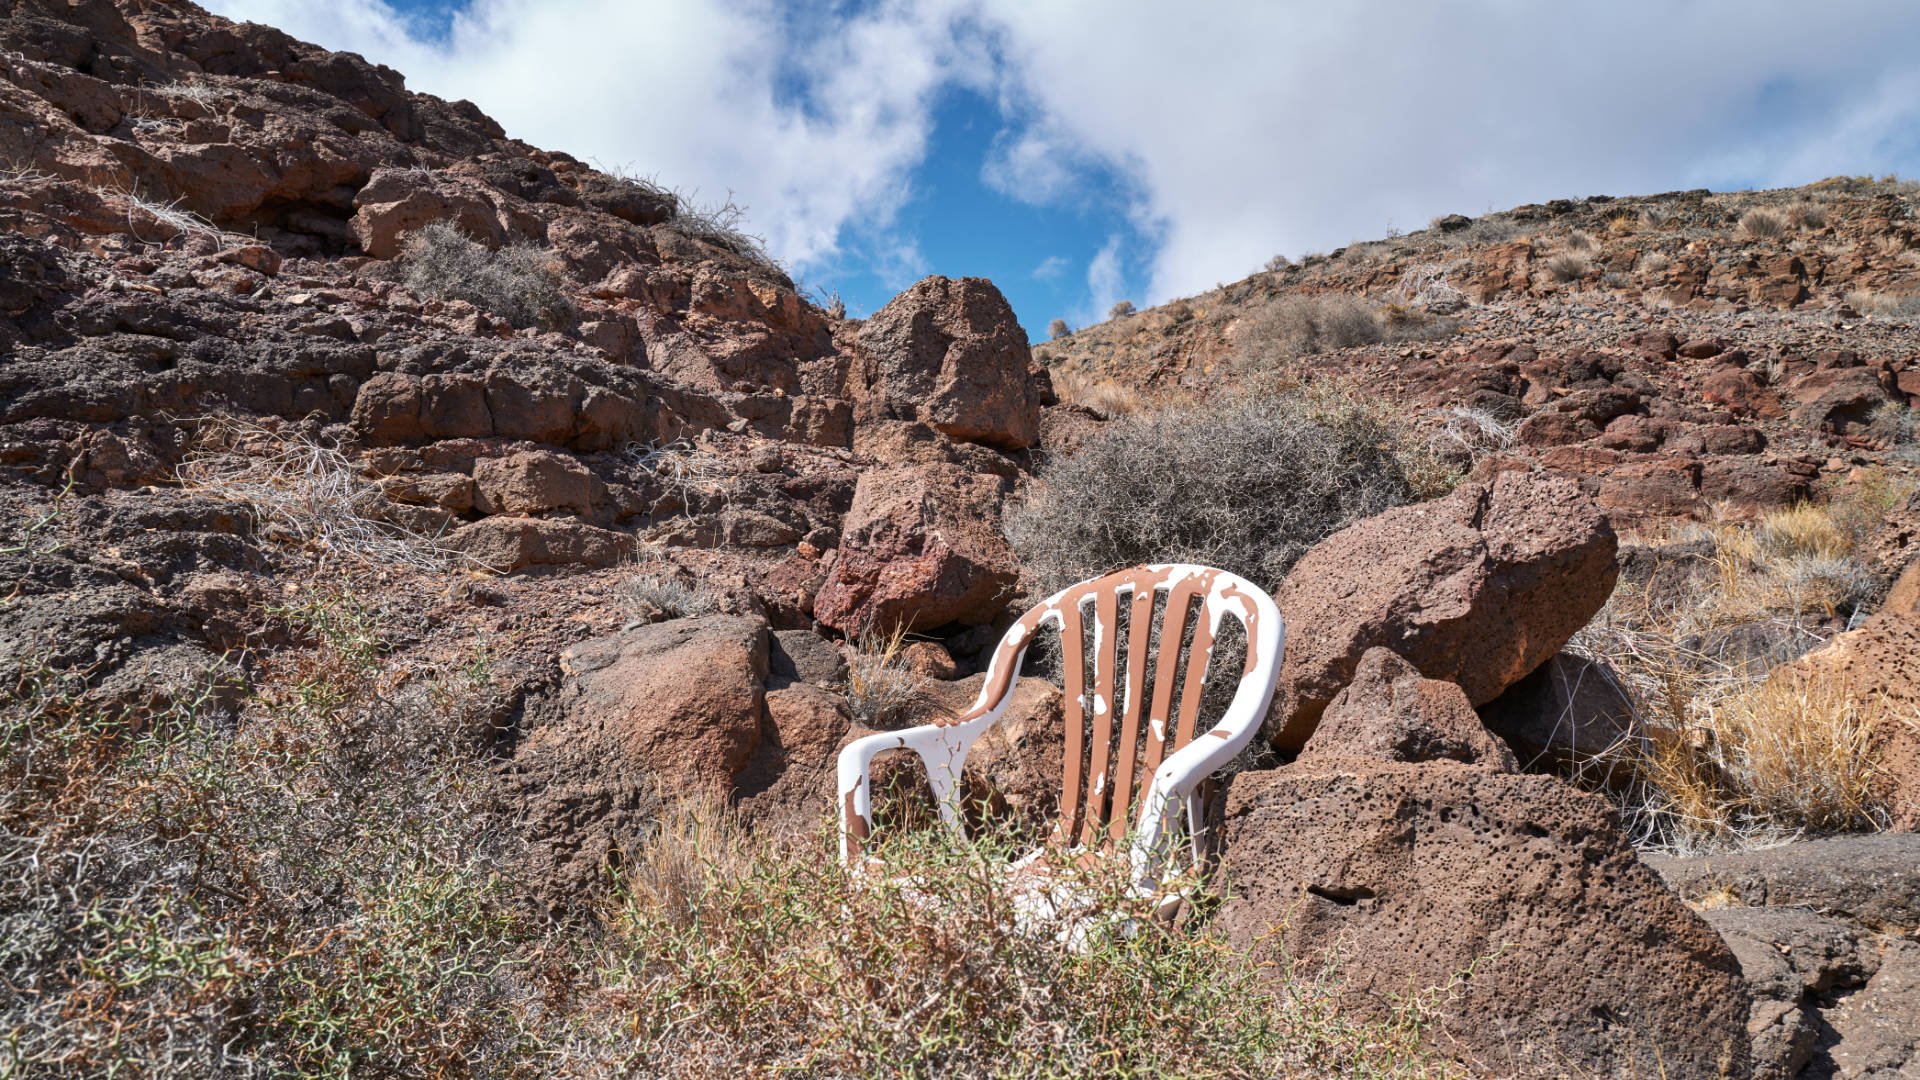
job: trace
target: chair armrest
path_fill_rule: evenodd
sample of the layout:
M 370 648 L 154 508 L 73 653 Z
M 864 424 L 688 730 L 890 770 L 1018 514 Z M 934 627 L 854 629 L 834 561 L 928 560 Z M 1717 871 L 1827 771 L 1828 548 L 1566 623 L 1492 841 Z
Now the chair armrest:
M 838 755 L 838 791 L 840 796 L 841 852 L 843 861 L 852 861 L 872 831 L 870 765 L 875 754 L 891 749 L 910 749 L 918 755 L 937 800 L 943 820 L 949 827 L 959 828 L 957 805 L 958 781 L 971 745 L 999 714 L 999 709 L 969 714 L 948 724 L 931 724 L 865 736 L 848 744 Z

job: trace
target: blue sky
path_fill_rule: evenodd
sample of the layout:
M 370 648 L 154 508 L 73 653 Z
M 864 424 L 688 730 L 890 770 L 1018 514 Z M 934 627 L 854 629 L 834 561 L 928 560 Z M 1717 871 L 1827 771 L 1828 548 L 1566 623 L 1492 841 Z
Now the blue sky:
M 992 277 L 1036 340 L 1055 316 L 1084 325 L 1121 297 L 1145 306 L 1243 277 L 1273 254 L 1327 250 L 1451 212 L 1475 213 L 1558 197 L 1797 184 L 1840 173 L 1920 174 L 1920 4 L 1900 0 L 1831 0 L 1817 18 L 1786 0 L 1622 0 L 1603 6 L 1492 0 L 1397 0 L 1145 3 L 1134 0 L 394 0 L 212 0 L 210 8 L 397 67 L 414 89 L 474 101 L 517 138 L 593 161 L 626 166 L 707 202 L 733 192 L 774 251 L 812 289 L 841 294 L 854 314 L 866 314 L 927 273 Z

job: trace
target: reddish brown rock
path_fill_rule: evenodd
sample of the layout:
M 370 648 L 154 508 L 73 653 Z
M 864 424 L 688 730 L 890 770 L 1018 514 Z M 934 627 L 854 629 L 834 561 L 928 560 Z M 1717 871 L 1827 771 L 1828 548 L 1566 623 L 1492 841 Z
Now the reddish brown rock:
M 870 318 L 859 334 L 859 363 L 865 387 L 863 418 L 924 421 L 953 439 L 1017 450 L 1033 445 L 1038 437 L 1039 407 L 1033 383 L 1027 374 L 1030 357 L 1025 333 L 1000 291 L 987 279 L 928 277 L 893 299 Z
M 1711 404 L 1724 405 L 1735 417 L 1778 417 L 1782 411 L 1776 395 L 1762 383 L 1756 374 L 1746 368 L 1724 367 L 1709 374 L 1700 386 L 1701 399 Z
M 1794 382 L 1787 395 L 1795 422 L 1840 434 L 1846 434 L 1864 430 L 1874 412 L 1891 401 L 1877 374 L 1869 369 L 1858 367 L 1835 367 L 1817 371 Z
M 870 470 L 860 476 L 830 573 L 814 601 L 814 615 L 820 622 L 848 634 L 905 627 L 909 631 L 929 629 L 951 622 L 988 623 L 1005 607 L 1005 593 L 1017 578 L 1017 562 L 999 529 L 1003 484 L 999 477 L 968 472 L 954 465 L 932 464 Z
M 844 699 L 814 684 L 796 681 L 766 692 L 766 710 L 758 743 L 733 780 L 734 798 L 744 820 L 756 828 L 802 833 L 818 828 L 836 814 L 837 755 L 853 727 Z
M 548 520 L 529 518 L 491 517 L 460 527 L 444 539 L 446 547 L 463 553 L 480 565 L 504 574 L 537 565 L 578 565 L 608 568 L 633 555 L 637 545 L 633 536 L 570 520 Z
M 1592 773 L 1597 759 L 1613 757 L 1608 751 L 1624 751 L 1641 736 L 1637 715 L 1620 676 L 1604 663 L 1561 652 L 1482 707 L 1479 712 L 1487 727 L 1506 742 L 1529 770 L 1549 766 L 1571 773 Z M 1602 780 L 1624 782 L 1630 778 L 1623 771 L 1616 777 L 1609 766 Z
M 362 438 L 372 445 L 416 442 L 425 437 L 420 418 L 422 401 L 419 380 L 398 373 L 386 372 L 374 376 L 359 387 L 352 409 L 352 423 Z
M 1384 1010 L 1386 1002 L 1426 987 L 1450 986 L 1437 1000 L 1433 1045 L 1497 1075 L 1637 1075 L 1713 1079 L 1749 1076 L 1748 997 L 1734 958 L 1720 938 L 1640 864 L 1605 801 L 1552 777 L 1506 773 L 1445 762 L 1409 764 L 1330 758 L 1237 776 L 1227 800 L 1223 865 L 1230 892 L 1219 918 L 1232 943 L 1267 959 L 1280 950 L 1311 965 L 1330 951 L 1355 1007 Z
M 1268 728 L 1273 742 L 1284 750 L 1303 747 L 1328 703 L 1352 678 L 1362 656 L 1373 646 L 1386 646 L 1413 664 L 1425 676 L 1457 683 L 1474 704 L 1486 703 L 1552 656 L 1604 603 L 1617 576 L 1615 534 L 1605 518 L 1570 478 L 1511 470 L 1486 483 L 1467 483 L 1442 500 L 1392 509 L 1335 534 L 1309 551 L 1289 573 L 1277 597 L 1288 627 L 1283 670 Z
M 408 235 L 435 221 L 450 220 L 467 235 L 493 249 L 512 239 L 539 239 L 546 231 L 540 217 L 523 208 L 512 207 L 502 194 L 483 185 L 414 168 L 382 168 L 374 171 L 370 179 L 354 196 L 355 213 L 349 224 L 363 252 L 382 260 L 400 254 Z
M 1331 701 L 1297 760 L 1348 758 L 1395 762 L 1450 760 L 1509 773 L 1519 768 L 1511 751 L 1485 727 L 1458 685 L 1422 677 L 1417 669 L 1389 649 L 1374 646 L 1362 656 L 1351 683 Z
M 475 508 L 486 514 L 535 514 L 556 509 L 564 509 L 583 515 L 589 513 L 593 480 L 587 469 L 574 457 L 549 451 L 522 451 L 503 458 L 488 458 L 476 462 L 473 474 Z
M 511 770 L 522 799 L 523 832 L 534 849 L 542 895 L 557 906 L 577 903 L 605 889 L 624 852 L 644 838 L 648 815 L 663 796 L 727 794 L 759 744 L 766 716 L 767 628 L 761 620 L 727 616 L 710 616 L 649 625 L 573 646 L 560 655 L 565 680 L 556 696 L 535 710 L 546 720 L 533 726 L 517 748 Z

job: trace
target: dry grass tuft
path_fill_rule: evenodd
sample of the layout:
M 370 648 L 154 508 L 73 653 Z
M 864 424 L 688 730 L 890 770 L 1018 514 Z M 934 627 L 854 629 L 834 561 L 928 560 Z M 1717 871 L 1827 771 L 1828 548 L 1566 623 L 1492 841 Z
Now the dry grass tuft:
M 673 564 L 658 556 L 644 553 L 636 557 L 635 572 L 619 585 L 619 597 L 629 616 L 629 625 L 658 622 L 703 615 L 715 610 L 718 601 L 712 592 L 697 583 L 691 583 Z
M 1554 282 L 1564 284 L 1579 280 L 1587 275 L 1590 267 L 1588 260 L 1582 255 L 1571 253 L 1563 253 L 1547 259 L 1544 264 L 1545 271 Z
M 1076 363 L 1070 362 L 1052 370 L 1051 375 L 1055 391 L 1061 402 L 1089 408 L 1107 418 L 1131 415 L 1145 407 L 1145 400 L 1138 391 L 1109 377 L 1099 377 L 1088 374 Z
M 1787 221 L 1793 228 L 1807 230 L 1819 230 L 1825 228 L 1828 222 L 1828 213 L 1826 208 L 1816 203 L 1808 202 L 1799 202 L 1790 207 L 1787 212 Z
M 1846 294 L 1845 299 L 1847 304 L 1863 314 L 1903 321 L 1920 321 L 1920 294 L 1902 295 L 1862 291 L 1853 291 Z
M 860 722 L 877 730 L 889 730 L 917 721 L 926 704 L 924 679 L 909 669 L 902 653 L 908 643 L 904 625 L 888 631 L 870 629 L 859 636 L 849 657 L 845 691 L 849 709 Z
M 1685 853 L 1769 843 L 1807 833 L 1879 827 L 1888 817 L 1871 793 L 1873 729 L 1891 720 L 1881 702 L 1850 697 L 1836 676 L 1775 671 L 1831 635 L 1834 625 L 1849 625 L 1875 603 L 1885 583 L 1861 561 L 1860 547 L 1891 501 L 1905 496 L 1898 486 L 1867 484 L 1831 501 L 1775 510 L 1750 525 L 1725 522 L 1694 528 L 1671 538 L 1700 550 L 1674 556 L 1681 575 L 1656 593 L 1643 586 L 1622 586 L 1599 616 L 1574 639 L 1577 652 L 1606 659 L 1623 677 L 1643 726 L 1644 739 L 1603 754 L 1587 772 L 1596 776 L 1623 769 L 1636 779 L 1617 796 L 1642 846 Z
M 1739 227 L 1741 234 L 1749 238 L 1760 239 L 1768 239 L 1780 237 L 1786 233 L 1789 227 L 1786 218 L 1770 210 L 1762 209 L 1755 209 L 1749 211 L 1740 218 Z

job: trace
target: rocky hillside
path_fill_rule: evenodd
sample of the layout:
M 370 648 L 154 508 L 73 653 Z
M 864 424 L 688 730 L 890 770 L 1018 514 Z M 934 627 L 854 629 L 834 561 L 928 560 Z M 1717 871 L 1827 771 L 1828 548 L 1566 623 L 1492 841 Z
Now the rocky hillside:
M 1453 214 L 1420 231 L 1287 263 L 1233 284 L 1061 336 L 1037 350 L 1050 366 L 1093 391 L 1104 379 L 1153 398 L 1216 393 L 1281 366 L 1347 382 L 1386 399 L 1464 456 L 1497 453 L 1594 480 L 1599 501 L 1621 522 L 1705 514 L 1720 503 L 1750 512 L 1807 498 L 1821 478 L 1880 463 L 1913 467 L 1920 380 L 1920 193 L 1913 182 L 1836 178 L 1800 189 L 1717 194 L 1702 190 L 1641 197 L 1559 200 L 1470 219 Z
M 1668 195 L 1526 207 L 1310 259 L 1033 348 L 990 281 L 928 277 L 861 322 L 812 302 L 738 223 L 654 186 L 510 139 L 478 107 L 410 92 L 396 71 L 163 0 L 11 0 L 0 14 L 0 719 L 0 1075 L 1030 1075 L 1117 1060 L 1142 1072 L 1318 1075 L 1362 1061 L 1399 1075 L 1903 1076 L 1920 1058 L 1911 832 L 1920 819 L 1914 640 L 1920 626 L 1920 551 L 1920 496 L 1907 498 L 1920 385 L 1913 192 L 1898 184 L 1840 180 L 1796 192 Z M 1303 536 L 1271 588 L 1290 627 L 1280 689 L 1263 738 L 1206 799 L 1206 845 L 1236 890 L 1107 955 L 1129 978 L 1013 933 L 962 858 L 938 863 L 942 905 L 850 879 L 823 853 L 838 751 L 854 737 L 962 711 L 1033 580 L 1002 523 L 1047 497 L 1049 471 L 1145 404 L 1288 396 L 1306 386 L 1371 399 L 1326 479 L 1412 445 L 1442 464 L 1430 489 L 1387 476 L 1364 511 Z M 1743 676 L 1720 710 L 1828 680 L 1889 709 L 1877 728 L 1835 705 L 1841 748 L 1878 771 L 1802 756 L 1769 787 L 1736 769 L 1747 729 L 1696 727 L 1599 677 L 1604 641 L 1651 642 L 1620 598 L 1656 609 L 1751 578 L 1752 604 L 1685 639 L 1687 657 L 1739 649 L 1792 663 Z M 962 776 L 968 815 L 1031 837 L 1058 814 L 1068 704 L 1039 657 Z M 1741 519 L 1818 536 L 1821 562 L 1872 561 L 1842 608 L 1774 587 L 1810 566 L 1752 542 Z M 1784 820 L 1813 831 L 1906 830 L 1738 865 L 1676 857 L 1693 824 L 1730 846 Z M 926 782 L 894 760 L 882 833 L 929 815 Z M 1871 528 L 1794 507 L 1875 490 Z M 1642 771 L 1653 760 L 1693 763 L 1657 801 Z M 1673 824 L 1686 782 L 1718 818 Z M 1659 530 L 1692 518 L 1724 531 L 1670 538 Z

